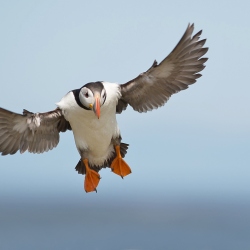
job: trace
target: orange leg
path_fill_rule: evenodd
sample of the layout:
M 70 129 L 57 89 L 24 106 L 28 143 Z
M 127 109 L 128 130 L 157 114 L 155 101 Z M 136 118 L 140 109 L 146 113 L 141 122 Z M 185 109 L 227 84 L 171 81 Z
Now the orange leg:
M 91 169 L 90 168 L 88 162 L 88 158 L 87 160 L 86 158 L 82 160 L 85 166 L 86 170 L 84 185 L 84 188 L 86 192 L 90 192 L 95 191 L 97 192 L 96 187 L 98 186 L 100 179 L 100 175 L 95 171 Z
M 127 163 L 123 160 L 121 155 L 120 152 L 120 147 L 121 146 L 117 145 L 115 147 L 116 152 L 116 156 L 111 165 L 111 170 L 116 174 L 121 176 L 122 178 L 131 173 L 131 170 Z

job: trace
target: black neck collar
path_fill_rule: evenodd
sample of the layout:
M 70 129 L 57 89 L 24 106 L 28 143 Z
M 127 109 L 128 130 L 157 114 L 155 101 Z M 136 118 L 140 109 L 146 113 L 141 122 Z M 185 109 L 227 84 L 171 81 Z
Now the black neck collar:
M 74 96 L 77 104 L 82 108 L 86 110 L 91 110 L 91 109 L 86 107 L 81 103 L 79 98 L 80 90 L 81 89 L 74 89 L 76 90 L 72 90 Z

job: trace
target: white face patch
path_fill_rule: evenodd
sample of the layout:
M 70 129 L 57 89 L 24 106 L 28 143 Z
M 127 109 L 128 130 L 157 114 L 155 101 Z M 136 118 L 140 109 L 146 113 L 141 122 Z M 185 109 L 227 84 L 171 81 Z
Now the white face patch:
M 84 87 L 80 90 L 79 97 L 80 101 L 83 105 L 85 107 L 89 109 L 94 102 L 95 101 L 94 98 L 93 94 L 91 90 L 85 87 Z
M 105 88 L 104 88 L 101 93 L 100 100 L 100 104 L 103 105 L 106 99 L 106 92 Z
M 93 93 L 89 88 L 85 87 L 84 87 L 80 90 L 79 97 L 80 101 L 83 105 L 85 107 L 89 109 L 93 109 L 92 108 L 95 102 L 95 97 Z M 106 91 L 104 87 L 100 95 L 100 105 L 101 107 L 104 103 L 106 99 Z M 98 95 L 99 96 L 97 91 L 96 95 Z

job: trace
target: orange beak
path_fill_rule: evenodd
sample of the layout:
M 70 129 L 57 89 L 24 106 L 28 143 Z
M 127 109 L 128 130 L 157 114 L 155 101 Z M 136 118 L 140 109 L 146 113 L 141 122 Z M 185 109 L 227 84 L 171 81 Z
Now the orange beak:
M 93 110 L 99 120 L 100 116 L 100 95 L 98 94 L 99 95 L 95 95 L 95 101 L 93 106 Z

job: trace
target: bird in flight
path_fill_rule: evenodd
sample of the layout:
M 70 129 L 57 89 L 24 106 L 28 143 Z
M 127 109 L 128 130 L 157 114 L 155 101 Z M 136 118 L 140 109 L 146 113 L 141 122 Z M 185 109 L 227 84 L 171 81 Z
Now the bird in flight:
M 130 105 L 135 111 L 142 112 L 146 112 L 162 106 L 167 102 L 171 95 L 188 88 L 189 85 L 195 83 L 197 78 L 201 76 L 200 72 L 205 68 L 204 63 L 209 59 L 202 56 L 209 50 L 203 47 L 207 39 L 200 40 L 201 30 L 193 36 L 194 24 L 189 24 L 184 34 L 172 52 L 159 64 L 155 61 L 149 69 L 133 79 L 124 84 L 112 83 L 101 81 L 87 83 L 78 89 L 71 90 L 58 102 L 55 110 L 43 113 L 33 113 L 23 109 L 23 114 L 14 113 L 0 107 L 0 151 L 3 155 L 14 154 L 19 150 L 21 154 L 27 151 L 33 153 L 42 153 L 52 149 L 58 145 L 59 141 L 59 133 L 69 130 L 73 131 L 76 146 L 81 158 L 75 168 L 79 174 L 85 174 L 84 188 L 86 192 L 96 191 L 100 178 L 99 172 L 102 168 L 109 167 L 116 174 L 122 177 L 122 178 L 131 173 L 130 166 L 123 160 L 128 148 L 128 144 L 122 142 L 121 134 L 116 119 L 116 114 L 120 114 Z

